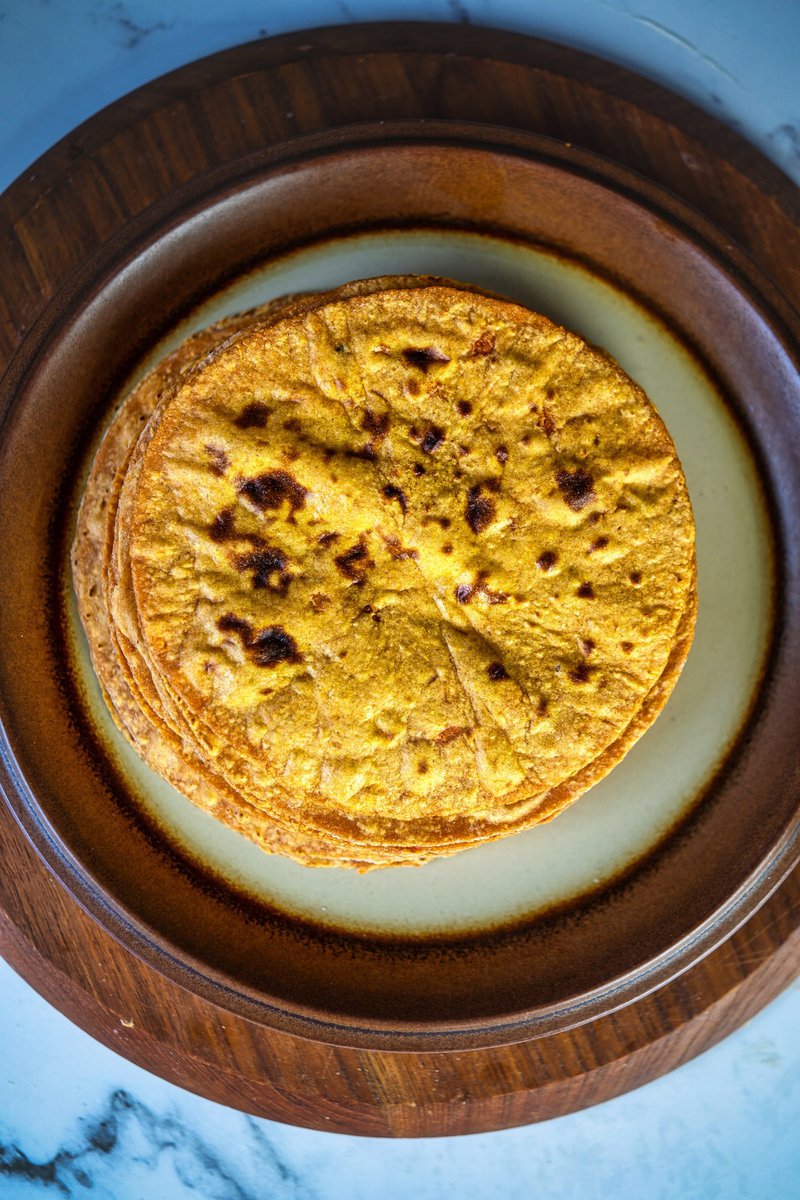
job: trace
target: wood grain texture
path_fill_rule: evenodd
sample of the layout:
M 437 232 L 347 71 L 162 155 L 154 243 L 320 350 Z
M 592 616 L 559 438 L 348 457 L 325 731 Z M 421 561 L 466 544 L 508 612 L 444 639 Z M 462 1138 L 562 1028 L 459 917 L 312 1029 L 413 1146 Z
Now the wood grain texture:
M 732 132 L 667 91 L 590 56 L 516 35 L 455 26 L 382 25 L 308 32 L 240 47 L 191 65 L 147 86 L 99 114 L 47 153 L 0 198 L 0 256 L 6 267 L 0 286 L 0 363 L 13 382 L 17 349 L 48 341 L 48 305 L 69 295 L 88 257 L 112 257 L 128 223 L 175 205 L 183 189 L 236 161 L 246 164 L 301 138 L 346 144 L 352 127 L 369 121 L 470 120 L 537 132 L 600 153 L 670 189 L 720 226 L 758 262 L 776 284 L 775 308 L 785 306 L 800 284 L 800 200 L 790 181 Z M 501 1128 L 555 1116 L 610 1098 L 677 1066 L 730 1032 L 787 984 L 800 968 L 800 871 L 791 874 L 744 926 L 682 976 L 626 1008 L 567 1032 L 489 1050 L 406 1054 L 328 1046 L 276 1032 L 185 990 L 122 948 L 49 873 L 8 810 L 0 810 L 0 950 L 11 964 L 60 1010 L 104 1043 L 163 1077 L 228 1105 L 295 1124 L 369 1135 L 423 1136 Z

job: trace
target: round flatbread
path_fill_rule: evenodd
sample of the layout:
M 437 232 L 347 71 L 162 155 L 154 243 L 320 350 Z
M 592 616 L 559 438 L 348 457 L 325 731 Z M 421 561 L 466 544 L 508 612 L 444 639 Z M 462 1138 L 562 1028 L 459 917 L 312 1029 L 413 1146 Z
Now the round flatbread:
M 274 322 L 240 332 L 179 380 L 151 420 L 132 457 L 114 530 L 114 550 L 128 583 L 111 582 L 113 621 L 148 682 L 150 707 L 201 763 L 249 806 L 265 828 L 274 823 L 359 861 L 413 861 L 501 835 L 552 815 L 611 766 L 660 711 L 688 651 L 695 614 L 694 528 L 683 476 L 671 441 L 651 403 L 611 359 L 543 318 L 496 298 L 433 284 L 388 287 L 384 281 L 297 305 Z

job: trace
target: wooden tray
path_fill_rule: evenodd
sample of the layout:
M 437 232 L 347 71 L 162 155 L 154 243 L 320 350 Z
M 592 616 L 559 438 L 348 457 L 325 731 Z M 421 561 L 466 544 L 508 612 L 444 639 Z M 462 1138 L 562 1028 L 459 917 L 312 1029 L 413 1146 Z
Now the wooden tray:
M 738 241 L 773 281 L 765 286 L 774 320 L 791 326 L 797 319 L 784 298 L 797 288 L 800 205 L 793 185 L 733 133 L 670 94 L 598 59 L 514 35 L 450 26 L 382 26 L 328 30 L 255 43 L 192 65 L 127 96 L 50 151 L 0 201 L 0 235 L 7 269 L 0 290 L 8 320 L 0 334 L 6 388 L 13 391 L 17 371 L 33 355 L 46 356 L 54 332 L 48 312 L 78 300 L 84 260 L 115 262 L 133 225 L 180 211 L 181 199 L 225 176 L 232 162 L 255 167 L 270 153 L 285 166 L 313 145 L 332 151 L 392 143 L 413 120 L 417 140 L 464 142 L 469 121 L 502 127 L 495 140 L 514 142 L 514 129 L 551 137 L 593 151 L 672 190 Z M 566 1032 L 542 1033 L 509 1046 L 416 1053 L 325 1045 L 262 1024 L 253 1013 L 230 1011 L 125 949 L 70 896 L 34 851 L 10 811 L 3 809 L 0 947 L 13 966 L 66 1014 L 113 1048 L 168 1079 L 227 1104 L 292 1123 L 365 1134 L 411 1136 L 490 1130 L 557 1115 L 616 1095 L 684 1061 L 730 1031 L 787 983 L 797 968 L 800 873 L 770 877 L 764 904 L 702 960 L 636 999 Z M 746 277 L 748 259 L 730 251 Z M 492 137 L 473 128 L 471 140 Z M 797 778 L 785 782 L 796 796 Z

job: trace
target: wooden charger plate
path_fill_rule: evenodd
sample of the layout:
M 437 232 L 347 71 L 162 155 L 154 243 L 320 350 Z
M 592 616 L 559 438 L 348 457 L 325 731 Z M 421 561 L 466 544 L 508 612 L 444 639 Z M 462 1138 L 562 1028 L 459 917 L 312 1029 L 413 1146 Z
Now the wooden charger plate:
M 792 185 L 733 134 L 666 92 L 583 54 L 498 32 L 450 27 L 388 25 L 307 33 L 245 46 L 183 69 L 114 104 L 53 149 L 1 198 L 0 227 L 6 271 L 0 290 L 10 320 L 2 332 L 4 437 L 0 454 L 0 692 L 3 698 L 1 950 L 34 986 L 91 1033 L 151 1070 L 224 1103 L 292 1123 L 365 1134 L 426 1135 L 495 1129 L 564 1113 L 634 1087 L 715 1042 L 784 986 L 796 968 L 799 880 L 797 868 L 798 544 L 800 433 L 797 411 L 798 318 L 785 297 L 798 278 L 798 205 Z M 192 311 L 258 265 L 336 237 L 424 228 L 447 238 L 470 235 L 559 252 L 639 300 L 699 355 L 742 428 L 762 480 L 776 566 L 771 635 L 762 680 L 742 702 L 747 719 L 712 783 L 674 831 L 616 880 L 557 909 L 456 936 L 400 937 L 328 928 L 245 897 L 199 868 L 142 818 L 69 673 L 61 568 L 78 463 L 125 377 Z

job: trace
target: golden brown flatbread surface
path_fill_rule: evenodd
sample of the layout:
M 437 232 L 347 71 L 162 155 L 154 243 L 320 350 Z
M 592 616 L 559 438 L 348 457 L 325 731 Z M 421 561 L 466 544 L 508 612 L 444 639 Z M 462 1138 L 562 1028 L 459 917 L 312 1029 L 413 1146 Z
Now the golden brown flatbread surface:
M 661 710 L 689 650 L 696 609 L 693 521 L 685 481 L 670 438 L 650 401 L 611 359 L 545 318 L 494 297 L 423 279 L 367 281 L 234 320 L 185 344 L 129 397 L 103 443 L 89 480 L 76 538 L 75 578 L 95 665 L 117 720 L 148 761 L 192 799 L 262 844 L 314 865 L 378 865 L 426 860 L 548 819 L 609 770 Z M 86 586 L 99 557 L 105 567 L 99 595 Z

